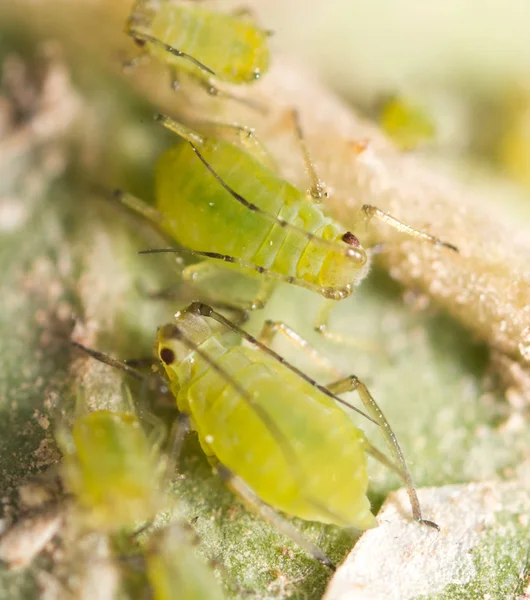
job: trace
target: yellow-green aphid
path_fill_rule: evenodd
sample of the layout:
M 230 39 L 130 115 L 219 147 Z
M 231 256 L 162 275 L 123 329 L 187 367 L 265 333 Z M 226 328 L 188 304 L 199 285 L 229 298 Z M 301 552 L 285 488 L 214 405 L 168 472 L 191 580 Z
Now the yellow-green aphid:
M 203 449 L 213 464 L 219 464 L 242 480 L 260 499 L 274 508 L 304 519 L 362 529 L 373 527 L 375 523 L 366 494 L 368 483 L 366 452 L 380 459 L 382 455 L 368 441 L 349 415 L 336 401 L 341 401 L 333 392 L 357 391 L 372 418 L 380 425 L 396 461 L 397 470 L 408 484 L 415 519 L 423 521 L 419 504 L 406 464 L 394 434 L 365 385 L 354 376 L 342 379 L 326 388 L 319 385 L 207 305 L 193 302 L 186 310 L 177 313 L 175 322 L 161 327 L 158 332 L 158 354 L 164 366 L 179 410 L 189 415 Z M 208 319 L 212 319 L 239 333 L 255 347 L 226 346 L 210 327 Z
M 170 149 L 160 157 L 156 170 L 156 208 L 145 206 L 140 200 L 122 194 L 122 203 L 143 214 L 182 246 L 195 253 L 261 277 L 263 284 L 259 296 L 251 307 L 260 307 L 271 291 L 271 281 L 280 280 L 306 288 L 332 300 L 340 300 L 350 295 L 354 288 L 368 273 L 369 264 L 368 255 L 356 236 L 325 215 L 318 202 L 324 194 L 323 184 L 315 173 L 301 133 L 296 113 L 293 113 L 294 125 L 311 181 L 311 187 L 307 193 L 290 184 L 266 164 L 250 145 L 235 144 L 225 139 L 202 135 L 164 116 L 156 116 L 163 124 L 189 142 Z M 455 247 L 425 233 L 413 229 L 373 206 L 365 205 L 360 212 L 360 220 L 381 219 L 394 228 L 427 242 L 444 246 L 456 251 Z M 193 267 L 184 271 L 184 277 L 194 278 L 197 269 Z
M 146 549 L 146 558 L 147 576 L 151 589 L 153 600 L 222 600 L 224 596 L 221 588 L 212 571 L 204 561 L 198 556 L 189 531 L 179 523 L 175 523 L 153 535 Z
M 403 150 L 410 150 L 425 142 L 431 141 L 434 137 L 436 133 L 436 129 L 435 124 L 430 114 L 424 109 L 410 102 L 405 98 L 397 96 L 391 98 L 385 102 L 381 110 L 379 119 L 381 127 L 396 144 Z
M 260 78 L 269 68 L 268 32 L 259 27 L 248 14 L 239 12 L 225 15 L 202 6 L 198 3 L 165 1 L 155 2 L 139 0 L 128 22 L 127 31 L 146 51 L 165 64 L 203 80 L 212 78 L 218 81 L 233 84 L 249 84 Z
M 64 462 L 62 474 L 66 487 L 75 497 L 87 526 L 105 532 L 111 532 L 127 529 L 131 530 L 139 524 L 153 518 L 164 505 L 162 485 L 164 462 L 159 452 L 159 446 L 163 437 L 163 430 L 156 426 L 148 437 L 138 417 L 131 412 L 116 412 L 108 410 L 97 410 L 79 415 L 75 420 L 70 432 L 60 431 L 58 439 L 64 454 Z

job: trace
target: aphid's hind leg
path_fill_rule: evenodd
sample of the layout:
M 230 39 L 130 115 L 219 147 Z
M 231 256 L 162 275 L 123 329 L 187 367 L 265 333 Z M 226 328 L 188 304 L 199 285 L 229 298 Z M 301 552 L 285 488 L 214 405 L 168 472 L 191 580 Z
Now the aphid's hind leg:
M 366 204 L 362 206 L 357 217 L 357 221 L 367 223 L 374 218 L 382 221 L 393 228 L 412 237 L 430 244 L 445 247 L 454 252 L 459 252 L 457 247 L 423 231 L 416 229 L 406 224 L 387 213 L 374 206 Z
M 255 513 L 269 523 L 276 529 L 288 537 L 296 544 L 302 548 L 317 561 L 334 571 L 335 566 L 323 551 L 301 534 L 301 532 L 288 521 L 280 516 L 275 510 L 261 500 L 245 482 L 234 474 L 225 466 L 220 463 L 214 467 L 217 473 L 223 481 L 240 500 Z
M 419 499 L 403 453 L 396 436 L 382 411 L 370 393 L 366 385 L 353 374 L 347 377 L 332 383 L 327 386 L 329 390 L 336 394 L 356 391 L 368 412 L 379 425 L 383 436 L 394 459 L 396 468 L 404 480 L 411 505 L 414 519 L 419 522 L 439 530 L 438 525 L 431 521 L 423 519 Z
M 337 301 L 324 298 L 318 311 L 314 324 L 314 330 L 326 339 L 339 344 L 360 349 L 368 352 L 380 354 L 386 354 L 385 348 L 380 344 L 372 340 L 356 338 L 352 336 L 345 335 L 331 330 L 329 330 L 329 320 L 331 311 L 336 307 Z

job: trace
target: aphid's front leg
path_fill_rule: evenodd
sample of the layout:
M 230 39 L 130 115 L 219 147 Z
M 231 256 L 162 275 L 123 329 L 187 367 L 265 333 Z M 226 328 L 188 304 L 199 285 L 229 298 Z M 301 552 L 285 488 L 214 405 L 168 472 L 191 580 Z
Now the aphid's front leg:
M 215 84 L 211 78 L 204 78 L 191 74 L 187 74 L 191 79 L 195 80 L 197 84 L 205 90 L 209 96 L 229 99 L 235 101 L 263 114 L 267 114 L 268 110 L 264 105 L 253 100 L 235 95 L 225 90 L 221 89 Z
M 371 416 L 379 425 L 383 436 L 395 461 L 395 465 L 403 479 L 406 485 L 414 519 L 421 523 L 439 530 L 438 525 L 431 521 L 423 519 L 419 500 L 417 494 L 407 463 L 396 436 L 386 418 L 365 384 L 354 375 L 351 375 L 328 385 L 326 388 L 336 394 L 340 394 L 348 392 L 357 391 L 365 407 Z
M 317 546 L 304 537 L 297 528 L 293 526 L 290 522 L 283 518 L 273 509 L 267 504 L 262 501 L 244 481 L 235 475 L 226 467 L 220 463 L 215 466 L 215 470 L 223 481 L 231 490 L 249 509 L 269 523 L 276 529 L 288 537 L 296 544 L 303 548 L 312 557 L 319 562 L 332 570 L 335 570 L 335 566 L 323 551 Z
M 260 288 L 256 297 L 249 301 L 222 302 L 225 306 L 230 305 L 230 309 L 238 309 L 245 312 L 264 308 L 274 290 L 275 282 L 268 279 L 263 279 L 260 284 Z M 208 261 L 203 261 L 186 267 L 182 273 L 183 279 L 194 284 L 211 278 L 222 273 L 226 273 L 226 269 L 222 266 L 219 266 Z M 214 304 L 219 305 L 216 301 Z
M 361 339 L 351 336 L 347 336 L 337 332 L 329 330 L 329 325 L 330 313 L 337 306 L 337 301 L 328 299 L 324 299 L 321 304 L 314 323 L 314 330 L 325 338 L 333 342 L 363 350 L 368 352 L 382 354 L 386 353 L 382 345 L 369 339 Z
M 285 337 L 291 343 L 300 350 L 302 350 L 309 358 L 334 376 L 339 378 L 342 375 L 333 365 L 329 360 L 320 353 L 305 339 L 301 336 L 288 325 L 281 321 L 266 320 L 258 338 L 260 342 L 271 348 L 274 339 L 278 333 Z
M 372 205 L 363 205 L 360 210 L 356 220 L 359 222 L 367 223 L 374 218 L 384 222 L 391 227 L 414 238 L 431 244 L 445 247 L 454 252 L 459 252 L 457 247 L 423 231 L 416 229 L 411 226 L 406 224 L 387 213 Z

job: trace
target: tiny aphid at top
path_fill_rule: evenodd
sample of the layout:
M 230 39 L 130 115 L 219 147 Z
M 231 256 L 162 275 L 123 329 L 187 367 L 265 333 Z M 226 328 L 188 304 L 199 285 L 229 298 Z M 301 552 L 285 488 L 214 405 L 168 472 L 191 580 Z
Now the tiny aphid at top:
M 164 1 L 157 2 L 138 0 L 127 25 L 127 32 L 145 51 L 154 56 L 164 64 L 204 81 L 212 79 L 229 84 L 250 84 L 260 78 L 269 68 L 268 32 L 259 27 L 247 11 L 239 11 L 229 15 L 208 9 L 197 3 Z
M 247 143 L 253 133 L 240 126 L 241 137 L 246 143 L 232 143 L 224 138 L 202 135 L 167 117 L 158 115 L 157 120 L 189 142 L 166 151 L 159 159 L 156 171 L 156 208 L 149 207 L 139 200 L 128 195 L 119 195 L 122 203 L 148 218 L 183 247 L 179 252 L 186 252 L 209 258 L 262 278 L 262 289 L 250 308 L 263 306 L 272 288 L 271 282 L 278 280 L 303 287 L 332 300 L 345 299 L 368 273 L 369 255 L 353 232 L 347 231 L 324 213 L 319 202 L 324 194 L 322 182 L 316 174 L 302 135 L 297 113 L 293 112 L 293 124 L 310 178 L 310 189 L 305 193 L 285 180 L 263 160 L 263 153 L 255 150 L 258 146 Z M 359 220 L 379 219 L 398 230 L 425 242 L 456 250 L 454 246 L 426 233 L 418 231 L 370 205 L 361 208 Z M 192 279 L 200 268 L 195 265 L 184 271 L 184 277 Z
M 81 512 L 81 518 L 89 528 L 105 532 L 113 532 L 121 530 L 131 530 L 139 523 L 152 519 L 164 506 L 164 497 L 162 487 L 165 461 L 158 451 L 166 430 L 157 421 L 148 437 L 139 418 L 130 409 L 117 412 L 106 410 L 97 410 L 92 412 L 85 411 L 77 416 L 70 431 L 62 427 L 58 432 L 58 441 L 64 454 L 62 476 L 65 486 L 74 496 Z

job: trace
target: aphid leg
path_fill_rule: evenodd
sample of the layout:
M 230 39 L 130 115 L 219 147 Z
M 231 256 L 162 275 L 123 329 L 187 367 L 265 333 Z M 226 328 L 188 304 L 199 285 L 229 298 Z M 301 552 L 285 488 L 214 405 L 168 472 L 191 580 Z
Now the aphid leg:
M 170 45 L 155 37 L 137 30 L 133 28 L 129 28 L 127 32 L 132 37 L 138 42 L 143 43 L 149 43 L 162 48 L 171 54 L 177 57 L 191 62 L 208 76 L 215 76 L 215 72 L 192 56 Z
M 197 263 L 186 266 L 181 273 L 183 280 L 196 284 L 202 281 L 210 279 L 223 272 L 223 268 L 222 266 L 208 261 L 202 261 Z M 224 272 L 226 272 L 225 268 Z
M 175 476 L 175 472 L 179 470 L 181 454 L 184 440 L 190 430 L 190 420 L 188 415 L 183 413 L 179 413 L 172 426 L 169 432 L 167 446 L 165 454 L 166 463 L 164 468 L 165 474 L 163 480 L 169 485 Z
M 333 331 L 329 330 L 329 320 L 331 311 L 336 307 L 336 300 L 324 299 L 321 304 L 314 323 L 314 330 L 325 338 L 333 342 L 346 346 L 357 348 L 368 352 L 380 354 L 386 354 L 385 348 L 380 344 L 372 340 L 366 339 L 361 339 L 346 335 Z
M 220 307 L 229 307 L 229 310 L 235 310 L 246 312 L 261 309 L 266 305 L 274 289 L 275 282 L 264 278 L 261 283 L 259 291 L 255 298 L 247 302 L 244 301 L 231 303 L 229 302 L 221 302 L 221 306 L 217 300 L 211 303 Z M 208 261 L 203 261 L 186 267 L 182 272 L 182 278 L 194 284 L 205 280 L 227 271 L 223 267 L 212 263 Z
M 273 358 L 311 385 L 316 388 L 324 394 L 337 402 L 346 406 L 352 410 L 360 414 L 372 422 L 378 424 L 376 420 L 339 397 L 326 387 L 321 385 L 302 371 L 287 361 L 281 356 L 273 350 L 216 311 L 210 306 L 201 302 L 193 302 L 186 310 L 214 320 L 241 336 L 247 341 Z
M 372 205 L 363 205 L 360 210 L 357 220 L 362 222 L 367 223 L 374 218 L 382 221 L 398 231 L 420 240 L 431 244 L 445 247 L 455 252 L 459 252 L 458 248 L 452 244 L 444 241 L 437 237 L 416 229 L 400 221 L 391 215 Z
M 261 500 L 245 482 L 234 474 L 226 467 L 220 463 L 216 465 L 215 470 L 223 481 L 241 501 L 255 513 L 269 523 L 279 531 L 288 537 L 296 544 L 302 548 L 311 556 L 316 560 L 333 571 L 337 568 L 334 565 L 324 552 L 301 534 L 299 530 L 288 521 L 280 516 L 275 510 Z
M 335 377 L 341 377 L 342 375 L 327 358 L 320 353 L 305 339 L 284 322 L 278 321 L 267 320 L 264 324 L 258 338 L 260 342 L 270 348 L 277 333 L 285 337 L 290 342 L 305 353 L 309 358 Z
M 231 11 L 231 15 L 235 17 L 239 17 L 250 20 L 256 23 L 257 19 L 254 11 L 248 7 L 242 6 Z
M 366 452 L 379 462 L 392 471 L 398 475 L 402 481 L 406 481 L 406 477 L 399 467 L 382 452 L 377 448 L 373 445 L 365 438 L 363 441 L 363 444 Z
M 254 129 L 248 126 L 235 123 L 225 123 L 213 121 L 201 121 L 199 126 L 214 130 L 220 128 L 223 132 L 230 131 L 234 132 L 236 138 L 235 143 L 243 147 L 246 151 L 250 153 L 264 165 L 272 170 L 277 170 L 276 162 L 266 147 L 256 135 Z
M 170 79 L 170 86 L 172 90 L 177 91 L 179 90 L 181 86 L 178 75 L 178 69 L 172 66 L 168 66 L 168 71 Z
M 310 187 L 306 195 L 316 203 L 321 203 L 323 199 L 328 197 L 325 182 L 318 177 L 315 165 L 311 158 L 303 132 L 300 120 L 299 110 L 293 109 L 289 111 L 290 120 L 302 155 L 304 160 L 305 166 L 310 182 Z
M 122 66 L 125 72 L 132 71 L 138 67 L 148 63 L 150 59 L 149 55 L 146 51 L 142 51 L 132 58 L 123 62 Z
M 116 202 L 132 211 L 132 212 L 140 215 L 159 228 L 166 218 L 158 211 L 142 200 L 134 196 L 119 189 L 116 189 L 111 192 L 111 198 Z
M 244 105 L 264 115 L 268 113 L 268 108 L 262 104 L 253 100 L 236 95 L 233 94 L 216 86 L 211 78 L 205 78 L 192 74 L 187 74 L 188 77 L 205 90 L 207 94 L 213 97 L 229 99 Z
M 272 295 L 276 285 L 276 282 L 272 280 L 264 279 L 261 283 L 258 293 L 255 298 L 248 303 L 248 310 L 256 310 L 263 309 L 266 305 Z
M 419 500 L 417 494 L 407 463 L 396 436 L 382 411 L 364 383 L 359 380 L 354 374 L 332 383 L 327 386 L 334 394 L 339 394 L 356 391 L 368 412 L 379 425 L 383 436 L 394 459 L 395 465 L 404 481 L 406 485 L 414 519 L 419 522 L 439 530 L 438 525 L 431 521 L 423 519 Z

